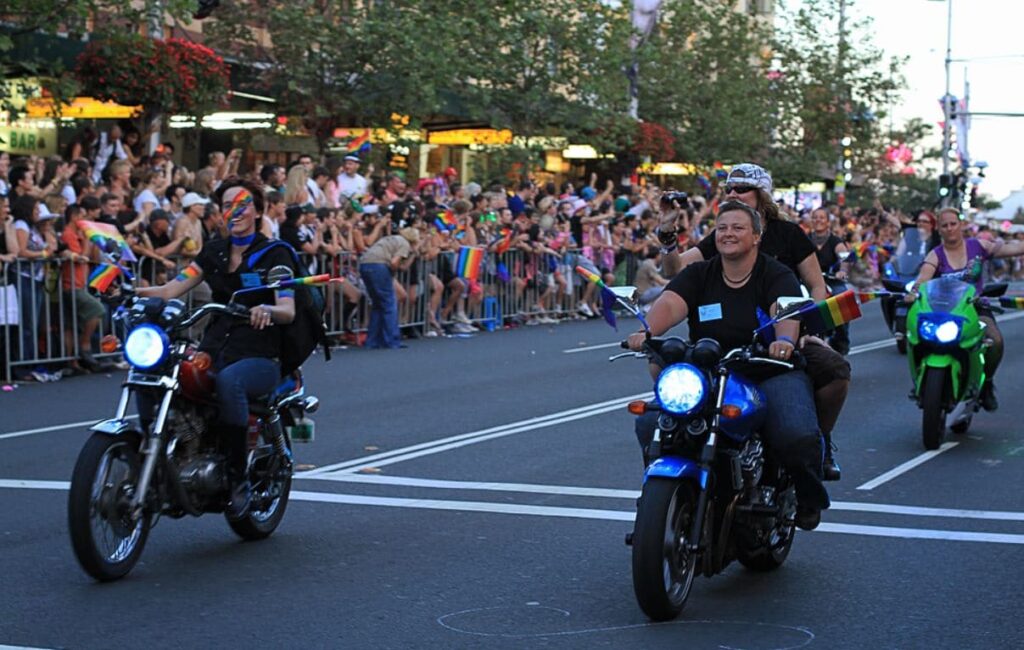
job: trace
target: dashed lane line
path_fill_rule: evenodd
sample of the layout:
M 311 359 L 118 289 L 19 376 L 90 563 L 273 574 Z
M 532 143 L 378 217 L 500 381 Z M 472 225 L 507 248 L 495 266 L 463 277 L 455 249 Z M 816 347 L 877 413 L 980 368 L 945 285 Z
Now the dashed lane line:
M 927 451 L 915 457 L 863 484 L 855 488 L 858 490 L 872 490 L 881 485 L 890 481 L 958 445 L 958 442 L 945 442 L 938 449 Z

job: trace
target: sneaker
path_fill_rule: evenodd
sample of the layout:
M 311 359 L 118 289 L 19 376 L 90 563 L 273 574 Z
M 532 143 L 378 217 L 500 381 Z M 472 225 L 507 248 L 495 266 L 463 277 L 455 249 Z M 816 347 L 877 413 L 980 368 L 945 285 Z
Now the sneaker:
M 432 329 L 428 329 L 421 335 L 425 338 L 433 338 L 438 337 L 438 333 L 436 330 Z
M 452 320 L 457 323 L 471 324 L 471 321 L 465 313 L 460 312 L 453 315 Z
M 34 369 L 28 373 L 28 376 L 32 378 L 35 381 L 41 383 L 45 383 L 50 381 L 49 375 L 44 370 L 38 369 Z
M 585 316 L 592 319 L 595 315 L 589 304 L 581 303 L 577 306 L 577 310 Z
M 545 315 L 542 315 L 537 318 L 537 322 L 544 324 L 557 324 L 559 321 L 553 318 L 549 317 Z
M 231 521 L 238 521 L 244 518 L 248 514 L 251 503 L 251 486 L 249 481 L 242 481 L 231 491 L 230 498 L 225 508 L 225 514 Z
M 455 322 L 451 327 L 451 331 L 458 334 L 468 334 L 475 333 L 477 330 L 473 327 L 465 323 L 459 322 Z

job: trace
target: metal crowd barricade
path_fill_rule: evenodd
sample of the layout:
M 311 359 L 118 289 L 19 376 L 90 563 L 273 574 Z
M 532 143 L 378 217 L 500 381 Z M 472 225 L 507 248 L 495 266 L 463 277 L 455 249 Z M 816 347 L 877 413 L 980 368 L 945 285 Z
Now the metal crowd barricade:
M 44 262 L 21 260 L 3 266 L 0 281 L 0 370 L 8 381 L 16 370 L 28 371 L 40 367 L 51 371 L 80 357 L 77 309 L 71 293 L 63 288 L 62 273 L 68 260 L 55 259 Z M 582 296 L 583 282 L 573 271 L 579 251 L 571 251 L 561 257 L 511 250 L 500 256 L 487 253 L 478 281 L 479 293 L 471 298 L 464 293 L 467 317 L 479 326 L 493 330 L 515 321 L 521 323 L 541 315 L 574 315 Z M 329 335 L 342 342 L 359 344 L 367 326 L 371 307 L 359 275 L 357 255 L 350 251 L 336 255 L 302 256 L 312 270 L 345 278 L 348 289 L 337 283 L 327 285 L 325 315 Z M 424 328 L 429 324 L 428 311 L 434 284 L 430 277 L 440 278 L 442 261 L 438 258 L 431 260 L 417 259 L 410 269 L 398 271 L 395 278 L 404 295 L 399 305 L 401 328 Z M 139 283 L 153 284 L 174 278 L 189 260 L 181 259 L 174 269 L 165 269 L 158 261 L 131 266 Z M 99 339 L 112 332 L 112 306 L 104 301 L 106 312 L 91 343 L 96 358 L 107 356 L 99 352 Z M 193 293 L 185 299 L 190 310 L 205 300 Z M 627 266 L 627 278 L 635 274 L 635 261 Z M 445 301 L 450 297 L 448 287 L 441 286 Z M 449 262 L 454 267 L 454 253 L 445 253 L 453 257 Z

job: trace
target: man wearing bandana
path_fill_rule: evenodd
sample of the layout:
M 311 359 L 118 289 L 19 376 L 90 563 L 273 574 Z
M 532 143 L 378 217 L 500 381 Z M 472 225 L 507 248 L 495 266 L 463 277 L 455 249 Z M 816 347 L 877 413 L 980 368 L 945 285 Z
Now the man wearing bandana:
M 199 348 L 213 356 L 216 375 L 219 421 L 212 426 L 224 436 L 229 454 L 228 473 L 232 488 L 225 512 L 230 518 L 240 519 L 248 513 L 251 490 L 247 474 L 247 443 L 248 399 L 271 392 L 280 382 L 280 354 L 284 341 L 281 328 L 271 326 L 291 324 L 295 315 L 294 291 L 264 291 L 242 293 L 235 301 L 249 308 L 249 319 L 220 315 L 212 317 Z M 208 242 L 194 261 L 173 280 L 161 286 L 138 289 L 138 295 L 159 297 L 168 300 L 182 296 L 204 281 L 210 285 L 214 302 L 226 304 L 238 289 L 266 284 L 268 271 L 276 266 L 285 266 L 296 272 L 292 250 L 282 242 L 269 240 L 258 231 L 264 208 L 264 194 L 257 185 L 238 180 L 225 183 L 218 190 L 229 237 Z M 139 410 L 143 425 L 148 427 L 153 414 L 152 405 L 144 405 L 140 399 Z

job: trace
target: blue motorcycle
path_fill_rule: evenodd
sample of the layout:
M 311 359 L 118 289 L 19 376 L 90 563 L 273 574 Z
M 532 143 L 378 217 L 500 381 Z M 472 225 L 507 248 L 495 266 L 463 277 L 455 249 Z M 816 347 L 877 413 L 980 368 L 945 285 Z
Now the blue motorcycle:
M 677 337 L 647 339 L 644 352 L 614 355 L 612 359 L 630 356 L 645 357 L 662 369 L 655 384 L 655 399 L 630 403 L 629 412 L 639 415 L 637 431 L 644 449 L 645 475 L 633 532 L 625 540 L 632 548 L 632 570 L 635 595 L 643 612 L 656 622 L 674 619 L 685 607 L 695 575 L 711 576 L 720 572 L 734 559 L 753 571 L 770 571 L 782 565 L 790 552 L 795 532 L 796 495 L 791 478 L 765 447 L 759 433 L 766 416 L 767 402 L 758 386 L 743 376 L 774 367 L 783 372 L 795 368 L 789 363 L 767 358 L 766 352 L 756 344 L 724 352 L 716 341 L 707 338 L 692 344 Z

